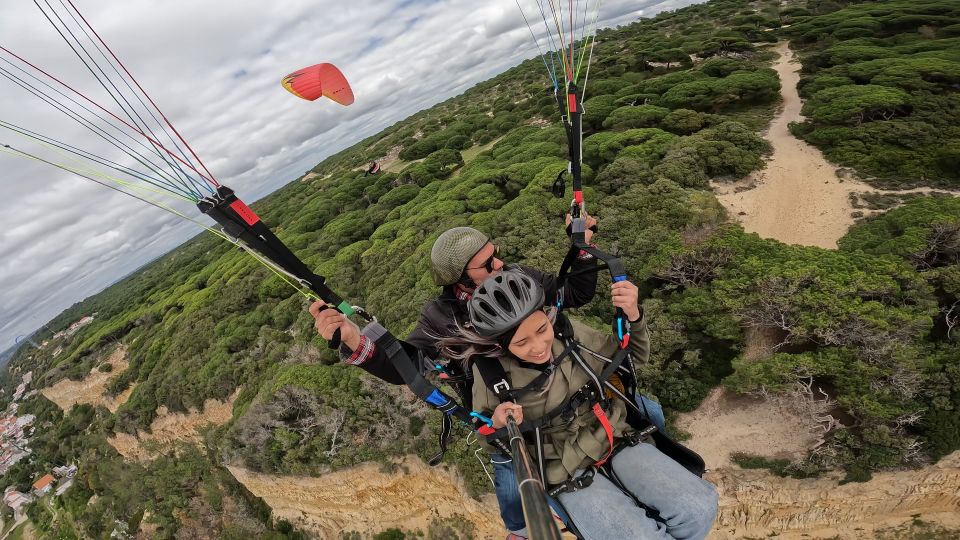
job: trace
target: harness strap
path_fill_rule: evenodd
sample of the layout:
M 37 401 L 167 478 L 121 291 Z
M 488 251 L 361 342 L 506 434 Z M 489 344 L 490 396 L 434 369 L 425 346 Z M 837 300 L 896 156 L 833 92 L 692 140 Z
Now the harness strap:
M 224 186 L 218 186 L 216 195 L 203 198 L 196 204 L 199 210 L 216 221 L 228 235 L 238 240 L 238 244 L 253 249 L 268 259 L 275 265 L 296 279 L 301 286 L 308 288 L 329 304 L 345 315 L 351 315 L 356 312 L 351 306 L 325 284 L 325 278 L 314 273 L 265 225 L 257 214 L 238 198 L 231 188 Z M 337 330 L 328 343 L 331 349 L 339 348 L 341 331 Z M 368 321 L 372 318 L 365 313 L 359 313 Z
M 575 275 L 604 269 L 608 269 L 613 283 L 628 280 L 625 267 L 621 259 L 587 244 L 583 240 L 583 232 L 584 224 L 582 218 L 576 218 L 573 223 L 573 241 L 561 265 L 557 280 L 558 294 L 556 301 L 556 307 L 562 310 L 563 296 L 559 293 L 565 285 L 568 278 L 572 275 L 570 271 L 572 265 L 577 259 L 581 250 L 586 252 L 604 263 L 588 270 L 578 271 Z M 615 315 L 612 325 L 613 331 L 617 336 L 621 350 L 628 348 L 630 336 L 630 324 L 622 309 L 618 307 L 615 311 Z
M 543 386 L 549 378 L 569 356 L 572 350 L 573 343 L 567 345 L 562 353 L 552 361 L 552 365 L 536 377 L 528 384 L 521 388 L 512 388 L 502 365 L 495 359 L 476 364 L 486 387 L 502 402 L 507 401 L 516 402 L 524 395 L 531 392 L 542 390 Z
M 424 378 L 411 357 L 396 338 L 377 322 L 371 322 L 362 329 L 363 334 L 374 341 L 379 350 L 383 352 L 401 376 L 405 383 L 415 395 L 434 408 L 443 413 L 446 425 L 442 426 L 440 437 L 440 453 L 429 460 L 431 465 L 438 463 L 442 458 L 447 448 L 447 443 L 451 430 L 450 416 L 453 416 L 475 429 L 474 417 L 465 409 L 459 406 L 455 399 L 449 396 Z M 502 441 L 491 441 L 497 448 L 509 455 L 509 451 Z
M 594 464 L 598 467 L 601 466 L 612 456 L 614 451 L 613 430 L 608 418 L 599 403 L 595 403 L 592 408 L 594 414 L 598 419 L 606 432 L 609 445 L 609 450 L 606 456 L 605 456 Z
M 592 485 L 594 477 L 597 471 L 596 467 L 590 467 L 583 472 L 582 474 L 567 481 L 559 485 L 549 492 L 549 495 L 554 498 L 561 493 L 570 492 L 574 492 Z
M 589 383 L 575 393 L 561 405 L 553 410 L 535 420 L 524 420 L 518 427 L 522 434 L 538 430 L 547 426 L 556 418 L 571 413 L 585 403 L 590 402 L 595 398 L 595 393 L 593 388 Z M 481 430 L 480 434 L 485 436 L 489 443 L 508 436 L 506 428 L 495 429 L 490 428 L 485 430 Z

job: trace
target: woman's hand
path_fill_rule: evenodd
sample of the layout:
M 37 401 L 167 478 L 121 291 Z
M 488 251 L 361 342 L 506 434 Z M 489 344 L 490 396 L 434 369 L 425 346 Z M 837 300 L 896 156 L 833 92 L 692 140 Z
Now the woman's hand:
M 309 307 L 309 311 L 315 320 L 315 327 L 317 331 L 325 340 L 330 341 L 336 330 L 340 329 L 341 342 L 348 347 L 351 351 L 355 351 L 360 345 L 360 332 L 359 327 L 349 320 L 340 312 L 328 306 L 323 301 L 316 301 Z
M 640 317 L 639 302 L 639 295 L 638 288 L 629 281 L 620 281 L 612 284 L 611 289 L 611 300 L 613 305 L 622 309 L 629 321 L 637 321 Z
M 522 406 L 519 405 L 512 402 L 503 402 L 496 407 L 491 418 L 494 429 L 499 429 L 505 427 L 507 423 L 507 414 L 511 413 L 516 423 L 519 424 L 523 422 L 523 417 Z

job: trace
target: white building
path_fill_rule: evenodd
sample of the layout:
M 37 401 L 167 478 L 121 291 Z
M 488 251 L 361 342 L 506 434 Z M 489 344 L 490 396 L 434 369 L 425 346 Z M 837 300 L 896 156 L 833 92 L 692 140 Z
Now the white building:
M 53 474 L 59 477 L 73 478 L 78 470 L 76 465 L 65 466 L 55 467 L 53 470 Z
M 22 493 L 16 490 L 14 486 L 10 486 L 6 490 L 3 496 L 3 502 L 12 509 L 17 516 L 20 512 L 22 507 L 29 503 L 34 499 L 28 494 Z

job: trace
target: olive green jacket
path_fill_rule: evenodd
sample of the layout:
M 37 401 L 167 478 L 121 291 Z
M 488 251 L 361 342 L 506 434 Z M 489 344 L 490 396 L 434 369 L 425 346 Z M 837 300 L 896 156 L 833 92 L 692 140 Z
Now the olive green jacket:
M 549 485 L 560 484 L 573 476 L 577 470 L 588 466 L 606 456 L 610 448 L 606 432 L 588 404 L 581 404 L 572 420 L 565 422 L 560 418 L 554 418 L 549 425 L 542 428 L 545 478 Z M 558 365 L 545 393 L 527 392 L 519 399 L 525 421 L 535 420 L 562 405 L 564 401 L 589 382 L 588 375 L 568 356 Z M 523 388 L 540 375 L 539 371 L 521 367 L 513 356 L 499 359 L 481 358 L 474 363 L 473 405 L 477 411 L 493 411 L 501 401 L 487 388 L 476 364 L 480 362 L 499 361 L 512 388 Z M 609 358 L 613 356 L 619 346 L 615 337 L 609 332 L 603 333 L 571 319 L 574 339 L 585 347 Z M 636 366 L 649 362 L 649 335 L 645 318 L 631 324 L 630 353 Z M 626 421 L 626 404 L 615 398 L 606 412 L 616 438 L 631 430 Z M 593 369 L 595 373 L 601 373 L 606 363 L 581 349 L 579 354 Z M 555 359 L 565 350 L 560 339 L 555 339 L 551 349 Z M 482 444 L 489 451 L 496 451 L 483 440 Z

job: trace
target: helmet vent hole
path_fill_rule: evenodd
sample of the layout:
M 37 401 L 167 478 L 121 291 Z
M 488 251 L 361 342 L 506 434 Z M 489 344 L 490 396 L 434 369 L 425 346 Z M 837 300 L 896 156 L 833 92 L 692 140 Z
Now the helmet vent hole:
M 508 284 L 514 297 L 519 298 L 523 298 L 522 292 L 519 285 L 516 281 L 511 280 Z
M 494 317 L 497 315 L 496 311 L 487 303 L 485 302 L 481 302 L 477 305 L 484 311 L 489 315 Z
M 499 290 L 495 290 L 493 293 L 494 298 L 498 305 L 502 307 L 505 310 L 512 312 L 512 306 L 509 298 L 505 295 L 503 291 Z

